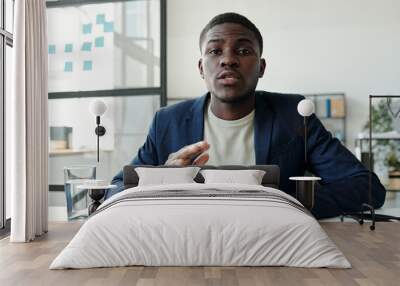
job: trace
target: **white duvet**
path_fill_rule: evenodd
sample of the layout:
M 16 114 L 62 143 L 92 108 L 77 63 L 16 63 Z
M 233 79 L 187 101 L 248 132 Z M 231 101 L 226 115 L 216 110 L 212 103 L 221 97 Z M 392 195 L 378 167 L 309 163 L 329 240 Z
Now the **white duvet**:
M 253 185 L 211 184 L 194 184 L 137 187 L 126 190 L 110 198 L 101 205 L 97 213 L 88 219 L 72 240 L 50 265 L 50 269 L 106 267 L 135 265 L 156 266 L 280 266 L 350 268 L 350 264 L 313 217 L 307 212 L 298 207 L 300 203 L 290 196 L 276 189 Z M 209 191 L 246 193 L 246 189 L 250 195 L 220 197 L 216 196 L 180 196 L 178 192 L 191 191 L 205 194 Z M 145 195 L 150 192 L 166 192 L 175 190 L 178 194 L 173 197 L 129 198 L 129 196 Z M 250 191 L 262 191 L 272 199 L 252 197 Z

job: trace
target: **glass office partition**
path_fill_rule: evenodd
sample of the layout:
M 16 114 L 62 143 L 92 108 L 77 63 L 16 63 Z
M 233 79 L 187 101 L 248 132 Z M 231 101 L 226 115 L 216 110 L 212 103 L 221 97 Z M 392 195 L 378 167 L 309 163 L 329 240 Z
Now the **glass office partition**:
M 47 2 L 48 26 L 49 86 L 49 126 L 50 130 L 49 177 L 50 192 L 49 197 L 50 219 L 65 219 L 65 215 L 60 215 L 61 207 L 64 214 L 65 204 L 63 182 L 63 167 L 78 164 L 96 164 L 97 168 L 97 178 L 109 181 L 126 164 L 130 162 L 140 146 L 144 143 L 150 123 L 156 111 L 166 103 L 166 0 L 80 1 L 59 0 Z M 107 111 L 101 118 L 101 123 L 106 129 L 106 134 L 100 138 L 100 162 L 97 164 L 96 137 L 94 130 L 96 126 L 95 118 L 89 111 L 89 105 L 94 98 L 100 98 L 107 104 Z
M 140 146 L 144 143 L 150 124 L 155 113 L 160 108 L 159 95 L 147 96 L 123 96 L 103 97 L 102 99 L 107 106 L 107 110 L 101 118 L 101 125 L 105 127 L 106 131 L 105 135 L 100 137 L 100 161 L 98 165 L 98 178 L 109 181 L 124 165 L 129 163 Z M 49 101 L 50 152 L 49 161 L 49 179 L 51 185 L 62 185 L 63 167 L 68 165 L 81 164 L 97 164 L 97 137 L 95 133 L 96 123 L 96 117 L 90 113 L 89 108 L 92 98 L 76 98 L 74 99 L 53 99 Z M 59 134 L 67 134 L 63 137 Z
M 85 4 L 73 6 L 66 6 L 48 9 L 48 43 L 49 65 L 49 92 L 101 90 L 132 88 L 160 87 L 160 0 L 140 0 L 138 1 L 104 1 L 100 3 Z
M 9 33 L 13 33 L 13 29 L 14 11 L 14 0 L 5 0 L 5 8 L 4 6 L 5 14 L 5 30 L 9 32 Z
M 0 236 L 9 231 L 10 219 L 10 195 L 7 191 L 6 184 L 5 167 L 5 156 L 6 152 L 5 147 L 5 138 L 6 122 L 4 121 L 7 102 L 6 99 L 9 95 L 11 91 L 12 54 L 13 38 L 13 14 L 14 0 L 0 0 Z
M 381 182 L 387 190 L 385 208 L 393 208 L 400 205 L 400 198 L 399 194 L 400 190 L 400 95 L 372 95 L 370 99 L 371 122 L 367 122 L 364 127 L 364 132 L 360 133 L 356 141 L 356 145 L 360 153 L 359 156 L 366 167 L 372 169 L 378 176 Z M 371 146 L 371 163 L 369 160 L 369 149 Z M 369 128 L 372 130 L 370 143 Z

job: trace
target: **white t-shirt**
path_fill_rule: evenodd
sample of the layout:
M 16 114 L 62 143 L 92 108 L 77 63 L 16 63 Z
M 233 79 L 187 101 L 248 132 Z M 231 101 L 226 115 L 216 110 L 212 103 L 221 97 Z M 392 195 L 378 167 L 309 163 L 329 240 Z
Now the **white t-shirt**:
M 205 111 L 204 122 L 204 139 L 210 144 L 209 155 L 209 161 L 205 164 L 210 165 L 255 165 L 254 134 L 254 118 L 255 112 L 253 108 L 253 111 L 244 117 L 237 120 L 223 120 L 214 115 L 209 104 Z

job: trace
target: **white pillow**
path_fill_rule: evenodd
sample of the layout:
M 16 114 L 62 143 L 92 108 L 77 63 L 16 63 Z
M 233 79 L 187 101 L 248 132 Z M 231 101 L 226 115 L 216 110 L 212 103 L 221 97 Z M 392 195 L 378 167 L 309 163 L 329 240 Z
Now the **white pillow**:
M 177 184 L 190 183 L 195 183 L 194 179 L 201 168 L 197 167 L 172 168 L 154 168 L 138 167 L 134 169 L 137 173 L 139 178 L 138 186 L 154 185 Z
M 264 176 L 266 172 L 261 170 L 250 170 L 252 169 L 244 170 L 215 170 L 209 169 L 211 170 L 204 170 L 200 171 L 205 180 L 205 183 L 231 183 L 242 184 L 257 185 L 261 185 Z

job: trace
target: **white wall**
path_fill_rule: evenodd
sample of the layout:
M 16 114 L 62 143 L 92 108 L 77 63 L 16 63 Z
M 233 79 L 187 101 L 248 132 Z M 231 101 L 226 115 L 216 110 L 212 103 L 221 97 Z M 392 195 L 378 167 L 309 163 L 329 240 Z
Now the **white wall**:
M 200 55 L 198 47 L 198 37 L 203 26 L 216 14 L 224 12 L 237 12 L 246 16 L 258 26 L 264 38 L 264 56 L 267 61 L 267 69 L 263 79 L 259 82 L 258 89 L 281 92 L 300 93 L 345 92 L 347 96 L 347 143 L 349 148 L 353 148 L 355 135 L 360 131 L 368 116 L 368 94 L 400 94 L 400 0 L 338 0 L 334 1 L 324 0 L 218 0 L 168 0 L 168 25 L 167 29 L 168 49 L 167 55 L 168 67 L 168 97 L 196 97 L 207 91 L 197 71 L 197 62 Z

